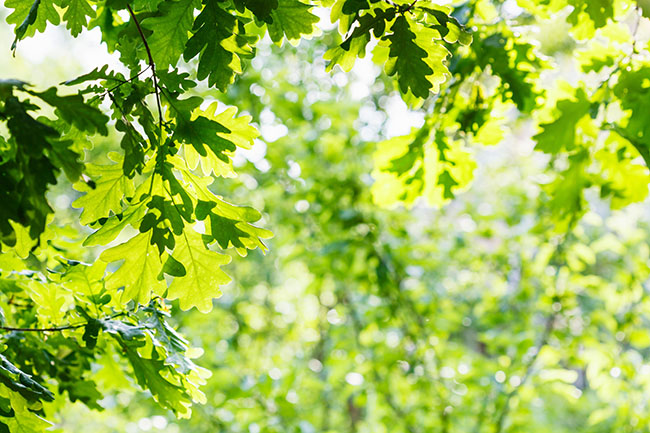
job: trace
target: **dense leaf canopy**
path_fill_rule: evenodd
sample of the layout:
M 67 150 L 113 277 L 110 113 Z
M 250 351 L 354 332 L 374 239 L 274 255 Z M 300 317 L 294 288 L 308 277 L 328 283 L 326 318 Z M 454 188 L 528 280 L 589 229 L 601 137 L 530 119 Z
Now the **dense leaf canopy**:
M 0 34 L 5 49 L 0 94 L 0 432 L 82 431 L 285 432 L 650 432 L 650 311 L 648 278 L 650 221 L 647 202 L 650 158 L 650 2 L 627 0 L 466 0 L 460 1 L 334 0 L 6 0 L 0 13 L 8 25 Z M 98 35 L 96 50 L 111 52 L 115 61 L 59 78 L 51 61 L 42 76 L 16 66 L 33 41 L 48 37 L 57 28 L 66 30 L 66 43 Z M 56 61 L 68 68 L 87 53 L 61 51 Z

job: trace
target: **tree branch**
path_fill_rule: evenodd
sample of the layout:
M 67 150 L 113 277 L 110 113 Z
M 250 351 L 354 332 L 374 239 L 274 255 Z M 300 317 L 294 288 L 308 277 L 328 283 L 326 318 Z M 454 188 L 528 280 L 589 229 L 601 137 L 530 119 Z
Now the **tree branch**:
M 401 11 L 402 14 L 406 14 L 404 13 L 408 12 L 414 7 L 418 0 L 414 0 L 412 3 L 402 10 Z
M 395 401 L 389 392 L 383 392 L 382 395 L 385 401 L 391 409 L 398 417 L 399 419 L 403 420 L 406 430 L 410 433 L 417 433 L 418 429 L 409 422 L 406 416 L 408 412 L 399 406 Z M 362 346 L 358 339 L 363 326 L 358 312 L 354 306 L 352 301 L 345 295 L 341 300 L 347 307 L 351 317 L 356 341 L 360 348 Z M 373 379 L 378 384 L 385 383 L 386 379 L 381 377 L 376 369 L 373 369 Z
M 535 363 L 542 349 L 548 342 L 549 337 L 553 330 L 556 313 L 551 313 L 548 317 L 546 321 L 544 332 L 536 348 L 536 351 L 526 366 L 524 375 L 519 385 L 506 395 L 506 399 L 504 403 L 503 408 L 497 420 L 495 428 L 495 433 L 501 433 L 507 416 L 510 410 L 510 401 L 518 392 L 532 374 Z
M 46 328 L 26 328 L 16 327 L 0 326 L 0 330 L 6 331 L 25 332 L 56 332 L 65 330 L 72 329 L 80 328 L 86 326 L 88 322 L 77 324 L 72 324 L 63 326 Z
M 76 329 L 87 326 L 89 322 L 87 321 L 85 322 L 65 325 L 46 328 L 30 328 L 22 327 L 0 326 L 0 331 L 17 332 L 58 332 L 71 329 Z M 102 320 L 113 319 L 119 317 L 126 314 L 125 312 L 120 312 L 103 318 L 98 320 Z
M 120 83 L 106 90 L 102 93 L 95 96 L 88 101 L 91 102 L 97 99 L 102 98 L 108 94 L 109 94 L 116 90 L 123 85 L 131 82 L 141 75 L 143 73 L 150 69 L 152 65 L 148 65 L 148 66 L 132 76 L 125 80 L 121 80 L 117 78 L 109 78 L 112 80 L 117 81 Z
M 386 3 L 397 8 L 399 13 L 404 14 L 409 11 L 414 7 L 418 0 L 414 0 L 411 4 L 398 4 L 391 0 L 384 0 L 385 2 Z
M 162 109 L 160 97 L 160 90 L 155 69 L 155 65 L 151 51 L 139 22 L 136 17 L 132 9 L 127 2 L 127 8 L 136 26 L 140 36 L 142 40 L 147 53 L 149 65 L 152 71 L 152 77 L 154 85 L 154 89 L 156 100 L 160 127 L 162 128 L 163 122 Z
M 426 322 L 413 303 L 412 299 L 402 294 L 401 289 L 403 278 L 392 259 L 385 256 L 381 249 L 380 245 L 373 242 L 371 246 L 377 258 L 387 270 L 393 282 L 393 287 L 388 286 L 384 289 L 388 290 L 385 294 L 397 304 L 408 310 L 407 314 L 400 310 L 404 317 L 404 324 L 402 327 L 403 333 L 413 341 L 418 341 L 418 337 L 410 330 L 407 322 L 409 321 L 419 328 L 420 332 L 425 333 L 427 332 Z M 441 433 L 445 433 L 449 432 L 449 415 L 446 408 L 450 406 L 447 400 L 440 392 L 438 396 L 439 402 L 439 415 L 441 427 Z M 433 350 L 433 358 L 435 365 L 435 374 L 431 374 L 430 377 L 433 383 L 441 383 L 442 379 L 439 374 L 439 369 L 442 363 L 437 350 Z

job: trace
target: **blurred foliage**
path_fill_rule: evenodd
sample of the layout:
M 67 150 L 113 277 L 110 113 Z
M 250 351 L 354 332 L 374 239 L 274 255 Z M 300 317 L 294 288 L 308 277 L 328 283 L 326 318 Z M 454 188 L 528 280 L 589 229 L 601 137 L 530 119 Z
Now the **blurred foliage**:
M 6 0 L 19 54 L 24 38 L 57 23 L 83 38 L 86 27 L 99 27 L 108 49 L 117 52 L 122 66 L 97 68 L 65 84 L 77 94 L 9 79 L 0 81 L 0 146 L 5 205 L 2 209 L 0 403 L 0 431 L 189 432 L 634 432 L 650 431 L 648 301 L 649 232 L 647 115 L 649 22 L 645 2 L 556 0 L 475 0 L 442 6 L 434 2 L 253 0 L 207 1 L 66 2 Z

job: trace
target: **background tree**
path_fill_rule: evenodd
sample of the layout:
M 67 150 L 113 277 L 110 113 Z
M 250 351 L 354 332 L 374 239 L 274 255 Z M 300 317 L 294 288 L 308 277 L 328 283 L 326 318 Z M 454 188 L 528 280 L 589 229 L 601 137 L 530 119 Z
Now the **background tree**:
M 481 0 L 441 6 L 436 2 L 340 1 L 149 1 L 63 2 L 7 0 L 7 22 L 15 25 L 14 51 L 20 56 L 23 38 L 52 25 L 64 25 L 74 37 L 95 26 L 123 66 L 101 66 L 54 89 L 10 78 L 0 82 L 2 182 L 0 281 L 4 316 L 0 379 L 0 422 L 7 431 L 41 431 L 53 422 L 65 430 L 130 431 L 163 428 L 185 431 L 482 431 L 647 430 L 646 289 L 648 255 L 646 206 L 634 205 L 647 197 L 645 118 L 647 20 L 635 2 L 496 2 Z M 395 136 L 397 98 L 395 88 L 422 123 L 410 133 Z

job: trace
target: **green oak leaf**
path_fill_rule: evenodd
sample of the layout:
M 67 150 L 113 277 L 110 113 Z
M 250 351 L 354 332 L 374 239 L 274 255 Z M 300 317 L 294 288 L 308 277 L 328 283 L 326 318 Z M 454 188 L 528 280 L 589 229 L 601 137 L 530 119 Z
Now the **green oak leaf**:
M 66 26 L 70 31 L 72 35 L 76 37 L 80 34 L 84 27 L 87 27 L 89 18 L 93 18 L 97 15 L 95 11 L 88 0 L 55 0 L 57 5 L 65 9 L 63 16 L 63 20 L 67 22 Z
M 30 401 L 37 401 L 41 400 L 50 401 L 54 401 L 54 395 L 46 388 L 37 382 L 28 374 L 19 369 L 7 359 L 4 355 L 0 354 L 0 383 L 12 390 L 19 393 L 21 396 Z
M 76 78 L 61 83 L 67 86 L 73 86 L 90 81 L 105 80 L 109 81 L 111 84 L 125 82 L 125 77 L 121 73 L 110 71 L 108 69 L 110 65 L 105 65 L 100 68 L 98 67 L 91 71 Z
M 639 152 L 647 163 L 650 163 L 650 143 L 647 141 L 650 136 L 650 124 L 647 120 L 647 113 L 650 108 L 650 104 L 648 97 L 650 94 L 647 84 L 650 79 L 650 68 L 642 68 L 638 70 L 623 71 L 619 77 L 617 82 L 613 89 L 615 95 L 620 98 L 622 109 L 629 110 L 630 116 L 624 128 L 621 124 L 614 128 L 619 134 L 627 139 Z
M 51 141 L 60 135 L 58 131 L 49 125 L 31 116 L 29 112 L 37 107 L 26 101 L 21 101 L 13 96 L 8 96 L 4 102 L 2 116 L 6 119 L 6 124 L 16 146 L 16 152 L 21 158 L 11 158 L 2 165 L 2 176 L 0 176 L 0 208 L 0 231 L 6 235 L 14 232 L 8 223 L 9 219 L 30 228 L 30 235 L 35 239 L 44 231 L 46 219 L 52 210 L 45 196 L 50 185 L 55 184 L 59 169 L 53 164 L 55 157 Z M 16 82 L 9 82 L 9 86 L 16 86 Z
M 130 124 L 126 124 L 123 119 L 116 120 L 115 129 L 124 133 L 120 142 L 120 146 L 124 151 L 124 158 L 122 167 L 124 175 L 128 177 L 133 177 L 136 173 L 141 173 L 145 163 L 145 150 L 147 147 L 147 142 Z
M 60 16 L 54 5 L 53 0 L 36 0 L 32 1 L 26 0 L 6 0 L 3 5 L 9 9 L 13 9 L 13 12 L 6 17 L 7 23 L 17 25 L 15 32 L 15 38 L 11 48 L 15 50 L 17 42 L 25 37 L 33 35 L 35 31 L 41 32 L 45 31 L 48 22 L 57 25 L 60 23 Z
M 220 295 L 219 286 L 226 284 L 232 280 L 219 268 L 231 261 L 231 257 L 209 250 L 205 245 L 200 234 L 186 228 L 181 236 L 176 237 L 176 247 L 173 253 L 174 258 L 184 266 L 187 275 L 180 277 L 176 277 L 170 285 L 168 295 L 169 299 L 179 299 L 181 309 L 186 310 L 195 307 L 202 312 L 209 312 L 212 308 L 212 299 Z
M 72 149 L 74 142 L 71 140 L 51 140 L 51 147 L 50 158 L 54 165 L 63 169 L 68 179 L 72 182 L 76 182 L 80 177 L 83 171 L 84 165 L 80 162 L 81 155 Z
M 221 137 L 217 134 L 230 132 L 227 128 L 215 121 L 203 116 L 199 116 L 191 120 L 183 120 L 179 118 L 179 122 L 174 134 L 174 138 L 181 142 L 191 144 L 200 155 L 204 157 L 207 155 L 206 145 L 216 156 L 225 161 L 229 160 L 228 156 L 224 155 L 224 152 L 234 151 L 236 147 L 233 143 Z
M 326 69 L 328 72 L 332 70 L 334 66 L 338 65 L 346 72 L 350 72 L 354 66 L 357 58 L 361 58 L 365 56 L 365 51 L 366 47 L 370 41 L 370 34 L 363 34 L 359 36 L 349 39 L 348 48 L 347 50 L 340 46 L 334 47 L 328 50 L 322 57 L 328 62 Z
M 145 213 L 147 208 L 145 202 L 141 202 L 136 205 L 129 206 L 123 213 L 109 217 L 97 230 L 86 238 L 83 244 L 85 246 L 102 245 L 106 245 L 112 241 L 128 226 L 137 227 Z
M 164 86 L 168 92 L 175 93 L 181 93 L 197 86 L 197 82 L 190 78 L 190 74 L 186 72 L 181 72 L 177 69 L 173 69 L 168 71 L 162 70 L 157 70 L 158 80 Z
M 38 97 L 57 109 L 57 112 L 63 121 L 73 125 L 81 131 L 85 131 L 91 134 L 97 132 L 103 135 L 108 135 L 107 125 L 109 118 L 98 109 L 86 103 L 81 95 L 77 94 L 76 95 L 58 96 L 56 87 L 52 87 L 43 92 L 28 91 L 28 93 Z
M 52 427 L 52 424 L 30 410 L 31 402 L 18 393 L 0 386 L 0 397 L 9 399 L 13 417 L 0 415 L 0 429 L 5 428 L 4 432 L 17 433 L 41 433 L 47 429 Z
M 426 77 L 434 74 L 434 70 L 430 68 L 425 60 L 428 56 L 428 52 L 416 43 L 416 34 L 411 30 L 408 20 L 403 16 L 399 16 L 395 21 L 391 27 L 392 33 L 382 38 L 390 44 L 389 58 L 384 67 L 387 74 L 390 76 L 396 75 L 400 90 L 405 94 L 409 92 L 415 96 L 421 98 L 427 98 L 434 84 Z
M 589 187 L 591 183 L 590 178 L 586 171 L 589 155 L 585 148 L 568 157 L 569 167 L 558 175 L 555 181 L 545 186 L 545 189 L 550 192 L 551 198 L 548 203 L 549 207 L 558 219 L 558 223 L 567 224 L 578 215 L 581 215 L 585 210 L 585 206 L 584 190 Z
M 170 65 L 175 66 L 183 51 L 194 22 L 194 10 L 201 5 L 198 0 L 168 0 L 161 4 L 159 8 L 160 15 L 144 19 L 141 24 L 143 28 L 149 29 L 153 32 L 147 39 L 153 57 L 157 67 L 161 70 L 166 70 Z
M 60 390 L 68 393 L 71 402 L 80 401 L 84 403 L 89 408 L 97 410 L 103 410 L 103 407 L 97 402 L 104 397 L 98 390 L 96 383 L 90 380 L 85 380 L 77 379 L 72 381 L 61 383 Z M 92 348 L 91 345 L 87 344 L 88 349 Z
M 556 105 L 559 114 L 554 121 L 540 125 L 542 132 L 533 137 L 537 142 L 536 149 L 546 153 L 555 154 L 559 152 L 563 147 L 569 149 L 573 148 L 575 144 L 576 127 L 581 118 L 589 114 L 590 107 L 590 103 L 585 92 L 580 88 L 576 93 L 574 100 L 561 100 Z
M 267 25 L 270 38 L 275 44 L 280 44 L 285 36 L 290 41 L 294 41 L 306 36 L 312 35 L 316 29 L 315 25 L 320 19 L 310 11 L 312 6 L 297 0 L 279 0 L 279 6 L 271 12 L 273 22 Z
M 234 154 L 235 146 L 243 148 L 250 149 L 259 135 L 259 131 L 250 124 L 251 117 L 247 115 L 236 117 L 237 111 L 236 107 L 230 107 L 220 113 L 215 114 L 219 104 L 215 102 L 193 120 L 184 120 L 182 114 L 178 116 L 179 125 L 183 125 L 183 129 L 176 129 L 175 134 L 179 134 L 178 139 L 185 143 L 184 150 L 185 159 L 189 167 L 194 168 L 200 163 L 204 173 L 208 174 L 212 172 L 215 176 L 234 177 L 231 160 Z M 200 136 L 206 133 L 197 134 L 193 132 L 199 121 L 209 126 L 206 130 L 209 134 L 203 140 Z M 207 152 L 204 148 L 203 143 L 211 143 L 208 147 L 212 152 Z M 184 117 L 189 118 L 189 114 Z
M 371 38 L 371 33 L 377 37 L 381 37 L 385 31 L 386 23 L 393 20 L 396 12 L 396 8 L 391 8 L 387 10 L 376 9 L 371 13 L 367 13 L 361 16 L 357 19 L 358 25 L 340 46 L 332 48 L 324 54 L 324 59 L 330 61 L 326 67 L 329 72 L 337 63 L 344 71 L 349 72 L 352 68 L 357 58 L 363 58 L 365 55 L 366 48 Z
M 84 328 L 84 332 L 82 338 L 85 343 L 87 348 L 92 349 L 96 346 L 98 338 L 99 332 L 101 329 L 101 323 L 96 319 L 90 319 Z
M 240 255 L 245 256 L 248 249 L 260 248 L 261 252 L 266 252 L 268 248 L 261 239 L 273 238 L 273 233 L 265 229 L 250 224 L 257 221 L 262 217 L 260 213 L 251 207 L 234 205 L 227 202 L 209 190 L 208 186 L 213 180 L 209 177 L 198 177 L 187 170 L 181 170 L 186 187 L 195 191 L 198 202 L 195 209 L 195 213 L 197 220 L 206 221 L 206 236 L 216 240 L 221 248 L 225 249 L 234 247 Z
M 32 248 L 36 243 L 36 240 L 34 240 L 30 237 L 28 228 L 27 228 L 22 225 L 11 220 L 8 220 L 9 224 L 11 225 L 15 232 L 15 244 L 13 245 L 13 249 L 20 258 L 25 259 L 27 258 Z
M 534 81 L 537 76 L 534 72 L 543 65 L 533 46 L 527 43 L 518 41 L 504 33 L 495 33 L 484 39 L 477 39 L 472 46 L 476 53 L 477 61 L 482 68 L 490 68 L 493 74 L 500 78 L 502 87 L 501 95 L 502 99 L 509 99 L 513 101 L 521 112 L 530 112 L 536 105 L 535 99 L 538 94 Z M 514 44 L 512 49 L 506 48 L 510 44 Z
M 35 0 L 30 8 L 28 13 L 24 20 L 20 25 L 16 27 L 15 32 L 15 38 L 11 46 L 12 50 L 15 50 L 17 43 L 17 41 L 23 38 L 29 27 L 35 23 L 37 18 L 39 6 L 40 6 L 41 0 Z
M 572 12 L 567 19 L 569 21 L 575 24 L 580 20 L 579 15 L 583 13 L 583 12 L 587 14 L 597 29 L 606 25 L 608 19 L 612 17 L 614 13 L 614 8 L 612 0 L 569 0 L 568 3 L 574 7 Z
M 269 23 L 273 21 L 270 15 L 272 11 L 278 8 L 279 4 L 279 0 L 236 0 L 235 2 L 238 6 L 247 8 L 253 13 L 258 20 L 263 21 Z
M 442 39 L 449 43 L 459 43 L 466 46 L 470 45 L 472 41 L 472 35 L 468 32 L 464 26 L 459 23 L 457 19 L 440 10 L 426 7 L 422 7 L 421 9 L 434 18 L 437 23 L 430 27 L 439 31 Z
M 176 385 L 165 379 L 161 373 L 169 369 L 163 360 L 145 358 L 140 355 L 134 346 L 126 344 L 121 344 L 131 365 L 137 381 L 142 388 L 150 391 L 153 397 L 161 406 L 169 409 L 180 415 L 188 415 L 190 410 L 191 400 L 183 387 Z
M 116 340 L 132 367 L 137 382 L 142 388 L 150 391 L 156 401 L 162 406 L 171 410 L 177 414 L 183 416 L 189 416 L 192 399 L 183 386 L 179 386 L 180 376 L 174 369 L 167 365 L 163 359 L 159 359 L 154 356 L 148 358 L 142 355 L 138 349 L 145 344 L 144 338 L 151 333 L 145 331 L 145 326 L 138 326 L 115 320 L 100 320 L 103 330 L 111 335 Z M 151 323 L 145 325 L 150 327 Z
M 218 105 L 217 101 L 210 105 L 202 114 L 218 123 L 227 129 L 227 131 L 216 133 L 221 137 L 228 140 L 237 146 L 246 149 L 250 149 L 253 145 L 255 139 L 260 136 L 260 132 L 251 124 L 252 117 L 249 115 L 236 116 L 238 111 L 236 107 L 230 107 L 215 115 Z
M 97 320 L 101 323 L 102 330 L 112 335 L 120 338 L 121 340 L 130 342 L 135 345 L 141 345 L 143 339 L 146 338 L 146 333 L 143 326 L 133 324 L 118 320 L 108 319 Z
M 122 202 L 124 198 L 132 196 L 135 190 L 134 181 L 123 175 L 121 164 L 103 165 L 88 164 L 86 170 L 87 174 L 93 178 L 93 182 L 79 182 L 74 185 L 77 190 L 86 193 L 72 203 L 73 207 L 83 209 L 80 219 L 81 224 L 87 225 L 101 218 L 109 217 L 111 213 L 120 214 L 123 207 Z
M 399 204 L 410 206 L 420 197 L 424 198 L 432 205 L 440 206 L 455 197 L 457 191 L 468 187 L 473 177 L 473 171 L 476 165 L 471 156 L 463 147 L 461 143 L 452 141 L 441 131 L 432 131 L 432 125 L 428 121 L 422 128 L 416 129 L 409 135 L 395 137 L 380 143 L 374 155 L 375 169 L 373 173 L 376 180 L 371 189 L 375 203 L 384 206 L 392 206 Z
M 251 223 L 259 220 L 261 216 L 259 212 L 252 208 L 244 206 L 236 206 L 219 199 L 211 203 L 199 202 L 202 206 L 201 213 L 197 208 L 197 218 L 204 219 L 200 213 L 208 214 L 210 222 L 207 228 L 207 234 L 214 238 L 223 249 L 234 247 L 240 255 L 244 256 L 248 253 L 245 250 L 259 248 L 265 253 L 268 248 L 261 239 L 267 239 L 272 237 L 273 235 L 270 231 L 253 225 Z
M 161 258 L 157 249 L 152 243 L 152 231 L 138 234 L 126 242 L 106 250 L 100 255 L 100 259 L 108 263 L 123 261 L 120 268 L 106 278 L 106 289 L 113 290 L 124 288 L 121 298 L 123 302 L 133 300 L 138 303 L 145 304 L 150 300 L 152 292 L 160 296 L 166 287 L 165 281 L 158 279 L 163 266 Z
M 167 365 L 174 365 L 176 371 L 184 375 L 194 371 L 202 370 L 194 362 L 185 355 L 189 347 L 189 342 L 173 328 L 169 324 L 166 319 L 170 314 L 152 307 L 146 307 L 142 310 L 151 313 L 144 325 L 149 329 L 156 332 L 150 334 L 154 345 L 165 349 L 166 355 L 165 361 Z
M 456 196 L 453 191 L 453 188 L 457 187 L 459 184 L 452 176 L 448 170 L 444 170 L 438 177 L 438 181 L 437 184 L 443 187 L 443 199 L 452 199 Z
M 74 294 L 84 296 L 90 299 L 95 299 L 103 291 L 103 278 L 105 271 L 105 264 L 99 261 L 92 265 L 86 265 L 81 263 L 77 263 L 68 267 L 62 278 L 62 282 L 65 288 L 69 290 Z
M 197 70 L 197 77 L 201 80 L 207 78 L 209 86 L 214 86 L 223 91 L 234 81 L 234 75 L 243 72 L 239 55 L 250 55 L 253 51 L 248 45 L 249 40 L 238 34 L 239 22 L 237 18 L 224 10 L 215 2 L 208 2 L 194 22 L 192 37 L 187 42 L 183 56 L 187 62 L 199 54 L 199 64 Z

